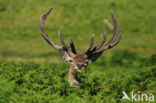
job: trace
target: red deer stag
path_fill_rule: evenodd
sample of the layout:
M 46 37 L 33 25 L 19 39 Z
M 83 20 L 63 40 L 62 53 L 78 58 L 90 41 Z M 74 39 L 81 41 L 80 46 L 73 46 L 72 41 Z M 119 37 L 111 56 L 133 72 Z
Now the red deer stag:
M 69 40 L 70 47 L 64 41 L 61 35 L 61 33 L 62 32 L 58 31 L 58 36 L 60 40 L 60 41 L 63 46 L 61 46 L 55 43 L 49 38 L 45 32 L 45 28 L 44 27 L 45 21 L 47 17 L 50 13 L 52 11 L 53 7 L 51 7 L 48 11 L 41 16 L 40 23 L 40 27 L 43 38 L 54 48 L 59 51 L 63 59 L 69 63 L 70 65 L 69 73 L 69 77 L 68 81 L 70 85 L 76 84 L 80 82 L 78 78 L 76 78 L 76 74 L 74 73 L 75 69 L 81 70 L 84 66 L 85 69 L 89 63 L 94 62 L 96 61 L 99 56 L 101 56 L 104 51 L 113 47 L 118 44 L 121 38 L 121 31 L 119 34 L 119 27 L 116 19 L 112 10 L 110 12 L 114 26 L 113 26 L 106 20 L 104 21 L 106 25 L 107 25 L 109 29 L 113 31 L 113 37 L 109 41 L 108 43 L 104 45 L 106 38 L 106 32 L 104 32 L 101 42 L 93 48 L 94 38 L 94 33 L 91 37 L 90 43 L 88 47 L 87 47 L 85 51 L 78 53 L 76 50 L 72 39 Z

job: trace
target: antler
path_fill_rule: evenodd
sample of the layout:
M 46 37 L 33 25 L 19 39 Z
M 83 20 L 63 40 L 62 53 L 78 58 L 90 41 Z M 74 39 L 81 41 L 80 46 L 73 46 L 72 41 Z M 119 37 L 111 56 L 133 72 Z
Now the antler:
M 44 14 L 43 14 L 40 20 L 40 28 L 42 35 L 47 42 L 53 47 L 58 50 L 61 50 L 62 48 L 62 47 L 56 44 L 51 40 L 49 38 L 45 32 L 45 27 L 44 29 L 45 21 L 47 17 L 50 13 L 52 11 L 53 7 L 52 7 Z
M 118 44 L 121 38 L 121 33 L 122 32 L 118 33 L 119 31 L 119 27 L 116 19 L 112 10 L 110 11 L 112 19 L 114 26 L 113 26 L 106 20 L 104 20 L 105 24 L 109 27 L 108 28 L 114 32 L 113 36 L 109 42 L 105 45 L 104 45 L 106 38 L 106 32 L 104 32 L 103 37 L 100 43 L 97 45 L 92 49 L 94 41 L 94 36 L 95 38 L 94 34 L 92 35 L 89 46 L 88 47 L 84 52 L 88 57 L 91 61 L 95 61 L 103 52 L 104 51 L 113 47 Z M 44 27 L 47 16 L 49 15 L 53 8 L 52 6 L 46 13 L 42 15 L 40 22 L 40 27 L 42 35 L 47 42 L 53 47 L 59 51 L 60 51 L 62 56 L 63 56 L 63 58 L 67 60 L 68 57 L 72 54 L 77 54 L 74 44 L 71 38 L 69 41 L 70 45 L 70 47 L 65 43 L 61 35 L 61 33 L 62 32 L 58 31 L 58 36 L 62 45 L 63 45 L 63 47 L 58 45 L 55 43 L 50 39 L 49 38 L 45 32 L 45 28 Z
M 118 44 L 120 40 L 122 35 L 121 36 L 121 31 L 118 35 L 119 27 L 117 21 L 112 10 L 111 9 L 111 13 L 110 11 L 112 19 L 114 26 L 114 28 L 106 19 L 105 22 L 106 24 L 109 28 L 110 29 L 114 32 L 114 34 L 111 40 L 103 47 L 95 51 L 96 52 L 102 52 L 103 51 L 111 48 Z
M 69 41 L 71 50 L 75 55 L 77 52 L 74 45 L 73 41 L 70 37 Z
M 91 38 L 90 43 L 88 47 L 85 51 L 85 53 L 89 52 L 92 47 L 94 43 L 94 39 L 95 35 L 93 34 Z
M 112 10 L 110 12 L 114 26 L 111 25 L 108 21 L 109 20 L 104 20 L 105 24 L 109 27 L 108 28 L 114 32 L 113 36 L 109 42 L 105 45 L 103 46 L 104 43 L 106 39 L 106 32 L 104 32 L 103 38 L 101 42 L 91 50 L 91 48 L 89 48 L 84 52 L 90 57 L 88 58 L 93 58 L 92 61 L 96 61 L 94 60 L 96 59 L 101 55 L 103 51 L 111 48 L 118 44 L 121 38 L 121 33 L 122 32 L 118 33 L 119 29 L 119 27 L 116 19 Z M 90 42 L 91 46 L 88 47 L 92 47 L 93 43 L 92 45 Z M 92 42 L 93 42 L 92 38 L 91 41 Z
M 43 38 L 53 47 L 57 50 L 61 52 L 61 54 L 64 54 L 62 56 L 66 54 L 68 54 L 68 56 L 70 56 L 72 52 L 73 53 L 75 54 L 76 52 L 73 41 L 71 39 L 70 46 L 70 47 L 65 43 L 61 35 L 61 33 L 62 32 L 58 31 L 58 36 L 62 45 L 63 45 L 63 47 L 58 45 L 51 40 L 45 32 L 45 27 L 44 29 L 46 19 L 48 15 L 49 15 L 53 8 L 52 6 L 50 9 L 49 7 L 49 10 L 41 16 L 40 23 L 40 28 Z

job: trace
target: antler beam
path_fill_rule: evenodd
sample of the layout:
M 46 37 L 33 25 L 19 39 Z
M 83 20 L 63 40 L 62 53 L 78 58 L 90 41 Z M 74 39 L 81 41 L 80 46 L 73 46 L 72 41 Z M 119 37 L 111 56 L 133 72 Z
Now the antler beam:
M 62 47 L 59 45 L 58 45 L 51 40 L 48 36 L 45 31 L 45 22 L 47 18 L 47 17 L 50 13 L 52 11 L 53 7 L 52 7 L 50 8 L 49 9 L 49 10 L 41 16 L 40 23 L 40 28 L 42 35 L 47 42 L 53 47 L 59 51 L 63 52 L 61 51 L 63 51 L 67 53 L 69 56 L 71 53 L 75 53 L 73 54 L 77 53 L 75 49 L 73 41 L 71 39 L 70 46 L 70 47 L 66 44 L 62 37 L 61 32 L 62 31 L 58 31 L 58 36 L 62 45 L 64 46 Z
M 105 22 L 106 24 L 109 28 L 110 29 L 114 32 L 114 34 L 111 40 L 103 47 L 96 51 L 97 52 L 101 52 L 105 50 L 109 49 L 113 47 L 118 43 L 119 43 L 120 40 L 122 35 L 121 36 L 121 32 L 119 33 L 118 34 L 119 28 L 119 27 L 116 19 L 112 10 L 110 11 L 112 19 L 114 26 L 113 28 L 110 23 L 107 21 L 107 23 L 105 19 Z
M 40 23 L 40 28 L 42 35 L 47 42 L 53 47 L 58 50 L 61 50 L 62 48 L 62 47 L 54 43 L 48 36 L 45 32 L 45 26 L 44 28 L 45 24 L 45 21 L 47 17 L 50 13 L 52 11 L 53 7 L 51 7 L 46 13 L 41 16 Z

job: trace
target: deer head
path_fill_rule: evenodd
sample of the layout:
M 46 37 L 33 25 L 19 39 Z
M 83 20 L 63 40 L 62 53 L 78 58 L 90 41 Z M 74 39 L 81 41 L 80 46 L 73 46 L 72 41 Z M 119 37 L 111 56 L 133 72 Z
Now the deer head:
M 62 32 L 58 31 L 58 36 L 62 45 L 62 46 L 59 45 L 55 43 L 49 38 L 45 32 L 44 26 L 45 22 L 45 21 L 47 17 L 50 13 L 52 11 L 53 7 L 51 7 L 48 11 L 41 16 L 40 25 L 41 32 L 44 39 L 54 48 L 59 51 L 63 59 L 69 63 L 70 65 L 69 73 L 69 77 L 68 81 L 71 86 L 74 83 L 79 83 L 79 81 L 76 77 L 74 73 L 75 68 L 76 69 L 81 70 L 82 68 L 86 68 L 89 63 L 94 62 L 96 61 L 99 56 L 101 56 L 104 51 L 113 47 L 118 44 L 121 38 L 121 31 L 119 34 L 119 27 L 116 19 L 112 10 L 110 11 L 112 19 L 114 26 L 113 26 L 106 20 L 104 20 L 105 24 L 107 25 L 109 29 L 113 31 L 113 37 L 111 39 L 108 43 L 104 45 L 106 38 L 106 32 L 104 32 L 102 39 L 100 43 L 94 47 L 93 48 L 94 38 L 94 33 L 91 37 L 89 46 L 86 49 L 86 50 L 80 53 L 79 54 L 76 50 L 72 39 L 69 39 L 69 46 L 65 43 L 61 35 L 61 33 Z

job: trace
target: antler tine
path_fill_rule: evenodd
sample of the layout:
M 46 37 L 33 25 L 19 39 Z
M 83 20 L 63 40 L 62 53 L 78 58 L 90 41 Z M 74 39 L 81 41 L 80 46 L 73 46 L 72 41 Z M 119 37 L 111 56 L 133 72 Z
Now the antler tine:
M 68 46 L 63 39 L 61 33 L 61 31 L 58 31 L 58 36 L 62 45 L 68 50 L 70 48 Z
M 111 46 L 112 47 L 118 44 L 121 38 L 122 38 L 122 34 L 121 31 L 118 35 L 117 39 L 115 39 L 117 40 L 113 42 Z
M 89 46 L 88 47 L 85 51 L 86 54 L 88 52 L 88 50 L 89 52 L 92 47 L 94 43 L 94 39 L 95 35 L 93 34 L 91 37 Z
M 109 49 L 113 47 L 118 44 L 122 36 L 122 35 L 121 31 L 118 35 L 117 39 L 108 45 L 103 48 L 104 49 L 100 51 L 103 51 Z
M 106 32 L 104 32 L 102 40 L 95 48 L 98 49 L 102 47 L 105 42 L 106 38 Z
M 70 46 L 72 53 L 76 54 L 77 52 L 74 45 L 73 40 L 70 38 L 69 40 Z
M 47 17 L 50 13 L 52 11 L 53 7 L 49 8 L 49 9 L 46 13 L 41 16 L 40 23 L 40 27 L 41 33 L 44 39 L 53 47 L 58 50 L 61 50 L 62 48 L 62 47 L 56 44 L 51 40 L 50 39 L 45 32 L 45 28 L 44 25 L 45 27 L 45 22 Z
M 116 19 L 112 10 L 110 11 L 112 19 L 114 26 L 113 30 L 114 34 L 112 39 L 112 43 L 117 37 L 117 35 L 119 30 L 119 26 Z
M 114 28 L 113 27 L 107 19 L 105 19 L 104 22 L 107 26 L 109 29 L 113 31 Z
M 91 52 L 94 52 L 102 47 L 105 42 L 106 38 L 106 32 L 104 32 L 103 37 L 100 43 L 91 50 Z
M 117 37 L 118 32 L 119 28 L 117 21 L 112 10 L 110 11 L 112 19 L 114 26 L 114 27 L 110 24 L 108 20 L 105 20 L 105 22 L 109 29 L 113 31 L 114 33 L 114 34 L 112 38 L 107 44 L 108 46 L 108 44 L 113 42 Z

